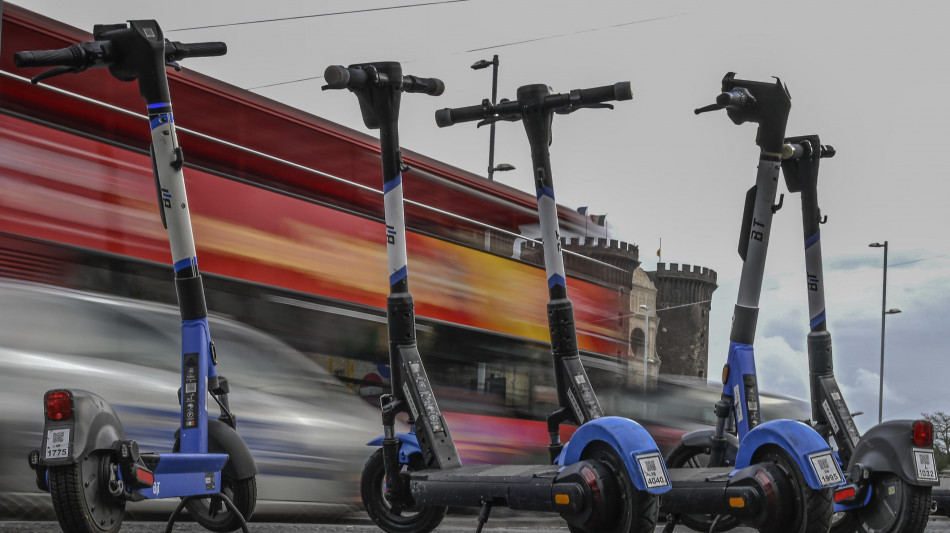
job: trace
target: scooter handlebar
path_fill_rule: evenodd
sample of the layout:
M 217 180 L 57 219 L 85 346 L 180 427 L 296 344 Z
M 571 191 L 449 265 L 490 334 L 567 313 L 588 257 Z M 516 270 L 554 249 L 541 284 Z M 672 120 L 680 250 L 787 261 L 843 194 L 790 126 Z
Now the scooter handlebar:
M 389 80 L 387 75 L 372 69 L 345 67 L 341 65 L 332 65 L 325 69 L 324 78 L 326 82 L 324 89 L 346 89 L 357 90 Z M 426 78 L 404 74 L 398 89 L 404 92 L 423 93 L 435 96 L 441 95 L 444 91 L 444 83 L 436 78 Z
M 572 112 L 578 108 L 615 100 L 619 101 L 632 99 L 633 95 L 630 82 L 619 82 L 613 85 L 584 89 L 573 90 L 567 93 L 549 95 L 544 97 L 541 106 L 543 110 L 556 109 L 565 109 Z M 456 108 L 446 108 L 436 111 L 435 116 L 436 123 L 440 127 L 445 127 L 464 122 L 487 119 L 494 116 L 519 118 L 524 107 L 530 105 L 535 102 L 509 101 L 503 100 L 498 104 L 493 105 L 486 99 L 479 105 Z
M 811 158 L 813 149 L 810 143 L 787 143 L 783 145 L 781 154 L 783 160 L 797 160 L 807 156 Z M 820 145 L 818 152 L 818 158 L 831 158 L 835 156 L 836 151 L 831 145 Z
M 72 45 L 68 47 L 54 50 L 46 50 L 26 51 L 16 52 L 13 57 L 15 65 L 20 68 L 55 66 L 80 67 L 84 64 L 83 52 L 78 45 Z
M 176 61 L 190 57 L 208 57 L 221 56 L 227 54 L 227 45 L 223 42 L 211 42 L 189 43 L 166 41 L 165 46 L 165 55 L 167 61 Z
M 76 43 L 65 48 L 52 50 L 21 51 L 14 54 L 14 64 L 19 68 L 42 67 L 57 67 L 34 78 L 33 82 L 67 72 L 78 72 L 86 69 L 111 65 L 121 60 L 111 40 L 99 40 Z M 207 57 L 224 55 L 228 51 L 224 42 L 211 42 L 191 43 L 171 42 L 166 40 L 164 44 L 165 48 L 165 62 L 172 62 L 191 57 Z
M 423 93 L 434 96 L 440 96 L 444 91 L 445 85 L 439 78 L 425 78 L 409 75 L 403 75 L 401 90 L 404 92 Z
M 618 101 L 629 100 L 633 98 L 632 88 L 630 82 L 619 82 L 613 85 L 584 89 L 575 90 L 570 93 L 572 98 L 576 93 L 581 105 L 586 105 L 606 102 L 615 100 Z

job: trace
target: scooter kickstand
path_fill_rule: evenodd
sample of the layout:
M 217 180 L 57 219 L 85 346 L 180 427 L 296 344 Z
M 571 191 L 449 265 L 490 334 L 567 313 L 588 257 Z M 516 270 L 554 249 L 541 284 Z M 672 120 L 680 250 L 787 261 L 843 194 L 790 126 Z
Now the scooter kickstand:
M 477 527 L 475 533 L 481 533 L 483 526 L 487 522 L 492 506 L 491 502 L 487 501 L 483 501 L 482 507 L 478 516 L 478 522 Z
M 667 517 L 667 521 L 661 533 L 673 533 L 675 526 L 680 522 L 679 516 L 680 515 L 670 514 Z
M 228 509 L 233 512 L 240 522 L 243 533 L 249 533 L 246 521 L 229 497 L 222 492 L 217 494 L 211 495 L 211 497 L 219 497 L 225 504 Z M 179 504 L 171 515 L 166 525 L 165 533 L 171 533 L 176 519 L 189 500 L 196 498 L 201 498 L 206 496 L 194 495 L 196 496 L 183 497 Z

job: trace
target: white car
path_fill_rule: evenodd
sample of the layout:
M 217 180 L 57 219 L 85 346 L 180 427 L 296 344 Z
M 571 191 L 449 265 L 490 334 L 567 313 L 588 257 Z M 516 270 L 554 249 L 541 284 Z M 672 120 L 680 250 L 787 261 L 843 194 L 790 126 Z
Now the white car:
M 180 381 L 180 319 L 177 307 L 113 297 L 38 284 L 0 281 L 0 496 L 0 519 L 54 517 L 49 494 L 36 488 L 34 473 L 27 464 L 27 451 L 40 446 L 43 423 L 43 395 L 48 389 L 69 387 L 88 390 L 105 398 L 117 411 L 128 438 L 138 441 L 141 451 L 171 452 L 180 417 L 177 393 Z M 218 372 L 229 379 L 231 408 L 237 417 L 237 432 L 247 443 L 258 465 L 258 502 L 255 517 L 290 520 L 333 516 L 359 508 L 359 475 L 365 460 L 373 450 L 364 444 L 381 434 L 380 414 L 314 362 L 276 338 L 248 326 L 220 317 L 208 318 L 218 357 Z M 127 516 L 171 511 L 178 499 L 132 503 L 127 508 Z M 209 401 L 209 416 L 217 416 L 217 408 Z

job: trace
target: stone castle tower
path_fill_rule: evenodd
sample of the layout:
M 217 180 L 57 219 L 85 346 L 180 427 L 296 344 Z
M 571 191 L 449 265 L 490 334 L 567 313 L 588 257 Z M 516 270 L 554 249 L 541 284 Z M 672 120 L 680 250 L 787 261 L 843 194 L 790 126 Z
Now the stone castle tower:
M 661 322 L 657 335 L 657 350 L 661 362 L 660 373 L 683 375 L 704 379 L 708 378 L 708 351 L 709 315 L 712 295 L 717 287 L 717 273 L 705 267 L 658 263 L 656 271 L 648 273 L 657 289 L 657 305 Z

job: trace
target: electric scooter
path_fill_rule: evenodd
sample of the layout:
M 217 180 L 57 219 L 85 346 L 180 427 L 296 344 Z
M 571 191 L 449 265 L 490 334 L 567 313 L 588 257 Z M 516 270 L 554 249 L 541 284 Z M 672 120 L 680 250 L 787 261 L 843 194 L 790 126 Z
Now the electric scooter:
M 774 83 L 739 80 L 730 72 L 723 78 L 721 93 L 714 104 L 695 110 L 696 114 L 723 109 L 736 125 L 751 122 L 758 124 L 756 143 L 761 149 L 756 184 L 747 193 L 739 243 L 739 254 L 743 261 L 737 302 L 735 306 L 728 358 L 722 373 L 723 390 L 721 400 L 714 405 L 717 422 L 715 429 L 687 433 L 667 457 L 667 466 L 673 471 L 693 467 L 709 468 L 743 464 L 752 450 L 779 465 L 787 474 L 812 490 L 803 490 L 795 497 L 801 499 L 803 513 L 790 517 L 792 531 L 828 530 L 833 509 L 832 488 L 843 485 L 844 477 L 825 440 L 808 425 L 796 421 L 778 420 L 762 423 L 753 348 L 753 343 L 772 216 L 783 204 L 775 202 L 786 125 L 791 103 L 787 90 L 778 78 Z M 713 513 L 677 513 L 670 522 L 680 521 L 696 531 L 724 531 L 738 525 L 736 517 Z M 823 451 L 815 453 L 788 453 L 772 446 L 756 449 L 767 436 L 775 443 L 792 445 L 806 435 L 812 442 L 816 438 L 825 445 Z M 774 429 L 769 433 L 761 432 L 766 427 Z
M 577 352 L 572 306 L 567 297 L 563 264 L 557 244 L 557 221 L 550 179 L 550 162 L 546 149 L 553 109 L 631 98 L 629 83 L 555 96 L 559 104 L 542 110 L 531 124 L 543 138 L 544 150 L 533 150 L 539 170 L 539 212 L 547 235 L 545 252 L 551 298 L 548 309 L 560 409 L 548 417 L 552 457 L 558 457 L 559 465 L 462 465 L 449 430 L 440 411 L 416 344 L 413 299 L 409 294 L 400 153 L 398 142 L 398 113 L 401 92 L 442 93 L 441 81 L 404 75 L 398 62 L 383 62 L 326 68 L 327 89 L 348 89 L 357 95 L 365 126 L 380 129 L 390 293 L 387 303 L 393 390 L 381 398 L 384 436 L 368 444 L 381 447 L 369 457 L 361 476 L 361 496 L 370 518 L 382 529 L 390 533 L 427 532 L 436 528 L 445 516 L 448 506 L 480 508 L 477 531 L 481 530 L 493 506 L 559 513 L 574 531 L 645 532 L 654 530 L 657 510 L 656 495 L 669 490 L 669 480 L 656 444 L 641 426 L 624 418 L 604 417 Z M 559 442 L 559 423 L 566 421 L 582 424 L 566 447 Z M 406 412 L 412 432 L 397 435 L 394 430 L 395 417 Z M 545 94 L 535 96 L 539 104 Z
M 448 505 L 480 508 L 478 531 L 486 521 L 493 504 L 517 509 L 559 512 L 572 531 L 645 532 L 655 528 L 657 495 L 662 494 L 662 502 L 694 512 L 726 512 L 741 516 L 743 521 L 765 530 L 778 531 L 797 513 L 804 512 L 796 495 L 811 490 L 768 459 L 769 446 L 762 447 L 758 456 L 750 452 L 741 468 L 688 473 L 670 487 L 671 473 L 665 471 L 652 438 L 633 420 L 604 416 L 580 360 L 560 248 L 549 151 L 553 113 L 569 113 L 585 107 L 608 107 L 603 101 L 632 99 L 629 83 L 553 95 L 545 84 L 520 87 L 517 101 L 437 111 L 436 122 L 442 127 L 465 121 L 524 121 L 531 146 L 539 204 L 549 296 L 548 315 L 560 408 L 547 417 L 553 465 L 525 466 L 461 466 L 416 350 L 411 303 L 405 280 L 405 256 L 391 253 L 390 329 L 392 366 L 401 369 L 401 376 L 393 380 L 393 393 L 383 400 L 384 437 L 369 444 L 382 447 L 367 461 L 362 483 L 364 504 L 373 520 L 385 531 L 428 531 L 438 526 Z M 402 242 L 404 227 L 401 215 L 401 179 L 393 115 L 392 132 L 382 135 L 386 192 L 394 195 L 386 210 L 390 246 Z M 344 76 L 342 67 L 331 67 L 325 75 L 330 87 L 349 87 L 360 95 L 351 82 L 356 70 L 380 65 L 353 65 Z M 808 432 L 795 445 L 814 453 L 831 453 L 826 443 L 808 427 L 801 424 Z M 409 411 L 413 432 L 395 436 L 392 426 L 396 413 Z M 380 126 L 379 118 L 366 110 L 372 101 L 365 91 L 360 99 L 365 124 Z M 568 444 L 560 443 L 559 428 L 563 422 L 580 425 Z M 375 79 L 379 75 L 372 73 L 361 79 Z M 400 214 L 395 222 L 388 214 Z
M 807 340 L 813 425 L 826 440 L 834 439 L 840 464 L 845 466 L 847 484 L 838 488 L 835 494 L 835 511 L 841 513 L 832 527 L 833 531 L 922 533 L 928 522 L 932 487 L 939 485 L 932 445 L 932 425 L 924 420 L 890 420 L 875 426 L 861 436 L 834 377 L 831 336 L 827 329 L 819 226 L 828 220 L 821 215 L 818 203 L 817 184 L 820 159 L 835 155 L 834 148 L 821 145 L 818 135 L 787 138 L 783 153 L 782 169 L 788 191 L 801 193 L 805 259 L 810 331 Z
M 256 464 L 245 442 L 235 433 L 236 418 L 229 408 L 227 380 L 216 372 L 217 358 L 208 327 L 205 297 L 198 267 L 183 174 L 183 152 L 177 141 L 165 66 L 179 68 L 176 61 L 189 57 L 225 55 L 227 46 L 222 42 L 194 43 L 168 42 L 155 20 L 135 20 L 127 24 L 95 25 L 92 41 L 75 44 L 63 49 L 19 52 L 13 56 L 17 67 L 56 67 L 32 78 L 33 83 L 58 75 L 105 67 L 120 81 L 138 80 L 139 92 L 146 101 L 152 138 L 151 155 L 159 210 L 164 227 L 168 230 L 182 325 L 181 387 L 179 395 L 181 418 L 172 453 L 142 453 L 134 440 L 127 439 L 117 414 L 107 401 L 90 391 L 66 388 L 47 391 L 44 397 L 45 422 L 41 449 L 29 452 L 29 464 L 35 470 L 37 487 L 50 492 L 57 517 L 64 531 L 111 533 L 119 530 L 127 502 L 163 498 L 183 498 L 166 525 L 169 532 L 183 507 L 202 526 L 213 531 L 247 530 L 246 522 L 256 508 Z M 207 402 L 208 392 L 221 410 L 218 420 L 208 419 Z

